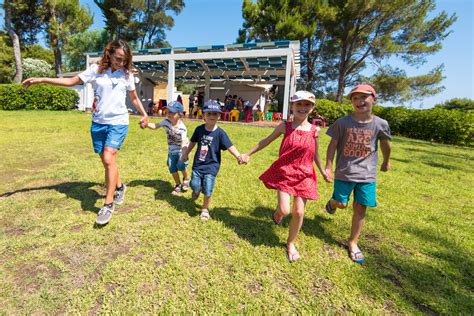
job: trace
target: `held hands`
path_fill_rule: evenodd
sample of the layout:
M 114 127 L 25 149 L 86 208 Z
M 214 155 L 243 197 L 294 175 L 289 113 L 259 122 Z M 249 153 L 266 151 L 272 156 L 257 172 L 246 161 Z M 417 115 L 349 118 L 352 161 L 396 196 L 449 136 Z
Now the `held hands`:
M 390 162 L 383 162 L 380 169 L 383 172 L 388 172 L 386 171 L 390 170 L 391 166 L 390 167 Z
M 247 164 L 249 161 L 250 157 L 251 156 L 246 153 L 242 154 L 242 155 L 238 157 L 239 164 Z
M 142 116 L 139 123 L 140 127 L 140 128 L 144 129 L 147 128 L 148 124 L 148 116 L 146 115 L 144 116 Z
M 322 173 L 323 177 L 326 182 L 333 182 L 333 180 L 332 169 L 330 168 L 326 168 L 324 173 Z
M 188 161 L 188 154 L 183 152 L 180 159 L 181 162 L 185 162 Z

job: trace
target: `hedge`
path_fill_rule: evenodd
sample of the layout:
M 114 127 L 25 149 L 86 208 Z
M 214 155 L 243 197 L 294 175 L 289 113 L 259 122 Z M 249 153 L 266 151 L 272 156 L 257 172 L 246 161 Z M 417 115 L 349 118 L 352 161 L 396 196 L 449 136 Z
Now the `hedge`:
M 474 113 L 470 112 L 467 113 L 459 110 L 448 110 L 441 108 L 426 109 L 422 110 L 416 109 L 408 109 L 404 107 L 390 107 L 374 106 L 373 110 L 374 114 L 388 121 L 392 134 L 404 136 L 412 138 L 449 144 L 474 146 Z M 339 118 L 351 113 L 353 107 L 349 104 L 341 104 L 328 100 L 320 99 L 316 101 L 315 113 L 326 117 L 328 124 L 331 124 Z
M 49 85 L 34 85 L 27 89 L 17 84 L 4 84 L 0 86 L 0 110 L 69 110 L 76 109 L 79 101 L 79 95 L 74 91 L 68 88 Z

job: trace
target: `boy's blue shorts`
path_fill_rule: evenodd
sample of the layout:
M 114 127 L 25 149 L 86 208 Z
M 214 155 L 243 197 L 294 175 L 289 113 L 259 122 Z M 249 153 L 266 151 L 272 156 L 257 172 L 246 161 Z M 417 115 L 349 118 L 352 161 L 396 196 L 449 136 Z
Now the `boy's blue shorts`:
M 104 151 L 104 147 L 111 147 L 119 150 L 127 134 L 128 130 L 128 125 L 117 125 L 101 124 L 93 122 L 90 130 L 95 154 L 96 153 L 101 153 Z
M 167 161 L 167 165 L 169 169 L 170 173 L 173 173 L 186 170 L 186 168 L 188 164 L 188 162 L 182 162 L 180 161 L 181 153 L 169 153 L 168 156 Z
M 354 192 L 354 201 L 362 205 L 372 207 L 376 207 L 376 182 L 371 182 L 359 183 L 340 180 L 334 179 L 334 192 L 332 198 L 338 202 L 347 203 L 352 192 Z
M 205 196 L 210 197 L 212 194 L 215 182 L 216 177 L 214 175 L 208 174 L 202 174 L 196 170 L 192 170 L 192 174 L 190 184 L 191 189 L 192 188 L 193 192 L 200 192 L 202 191 Z

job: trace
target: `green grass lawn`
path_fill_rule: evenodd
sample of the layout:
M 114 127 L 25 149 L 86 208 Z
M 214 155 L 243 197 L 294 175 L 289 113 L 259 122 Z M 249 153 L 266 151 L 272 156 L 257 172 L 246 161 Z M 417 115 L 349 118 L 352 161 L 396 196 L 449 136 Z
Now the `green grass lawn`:
M 139 130 L 137 117 L 131 119 L 130 131 L 118 158 L 122 178 L 129 185 L 125 203 L 118 209 L 107 226 L 97 229 L 93 225 L 105 193 L 102 163 L 93 152 L 89 134 L 91 115 L 77 112 L 23 112 L 0 112 L 0 314 L 144 312 L 257 313 L 382 313 L 471 314 L 474 309 L 473 209 L 474 165 L 473 149 L 436 144 L 399 137 L 393 139 L 392 171 L 378 175 L 378 208 L 369 209 L 360 245 L 367 257 L 363 266 L 352 263 L 343 247 L 350 230 L 351 210 L 338 210 L 334 216 L 327 215 L 322 208 L 332 192 L 332 185 L 319 181 L 320 200 L 309 202 L 298 245 L 302 260 L 290 265 L 285 258 L 285 243 L 288 232 L 288 219 L 280 226 L 274 226 L 270 216 L 276 205 L 276 192 L 265 188 L 257 178 L 277 156 L 280 139 L 253 156 L 250 165 L 239 166 L 228 152 L 223 153 L 223 163 L 216 183 L 211 210 L 212 221 L 199 221 L 199 205 L 190 200 L 190 193 L 172 197 L 172 179 L 166 168 L 167 147 L 165 131 Z M 241 152 L 249 150 L 256 142 L 270 133 L 272 129 L 230 124 L 221 125 Z M 324 157 L 329 138 L 322 135 L 320 154 Z M 189 136 L 200 122 L 186 121 Z

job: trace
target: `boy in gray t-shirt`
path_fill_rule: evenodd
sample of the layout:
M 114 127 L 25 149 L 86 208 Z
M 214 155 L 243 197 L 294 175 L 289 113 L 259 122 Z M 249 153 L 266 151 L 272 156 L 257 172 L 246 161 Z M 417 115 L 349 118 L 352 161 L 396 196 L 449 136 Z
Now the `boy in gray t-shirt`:
M 383 162 L 381 166 L 381 171 L 388 171 L 390 167 L 389 159 L 391 150 L 390 143 L 391 136 L 388 122 L 372 114 L 372 108 L 376 98 L 375 89 L 370 85 L 364 84 L 353 87 L 349 95 L 354 110 L 352 114 L 339 119 L 328 128 L 327 134 L 332 138 L 327 150 L 326 165 L 326 173 L 332 181 L 332 168 L 334 156 L 337 150 L 336 164 L 334 180 L 334 191 L 332 197 L 326 204 L 326 211 L 332 215 L 338 208 L 346 208 L 352 191 L 354 193 L 353 212 L 351 232 L 347 245 L 350 258 L 355 262 L 360 263 L 364 262 L 364 257 L 358 246 L 358 241 L 365 219 L 366 206 L 376 207 L 376 170 L 378 163 L 377 143 L 379 139 L 383 158 Z

